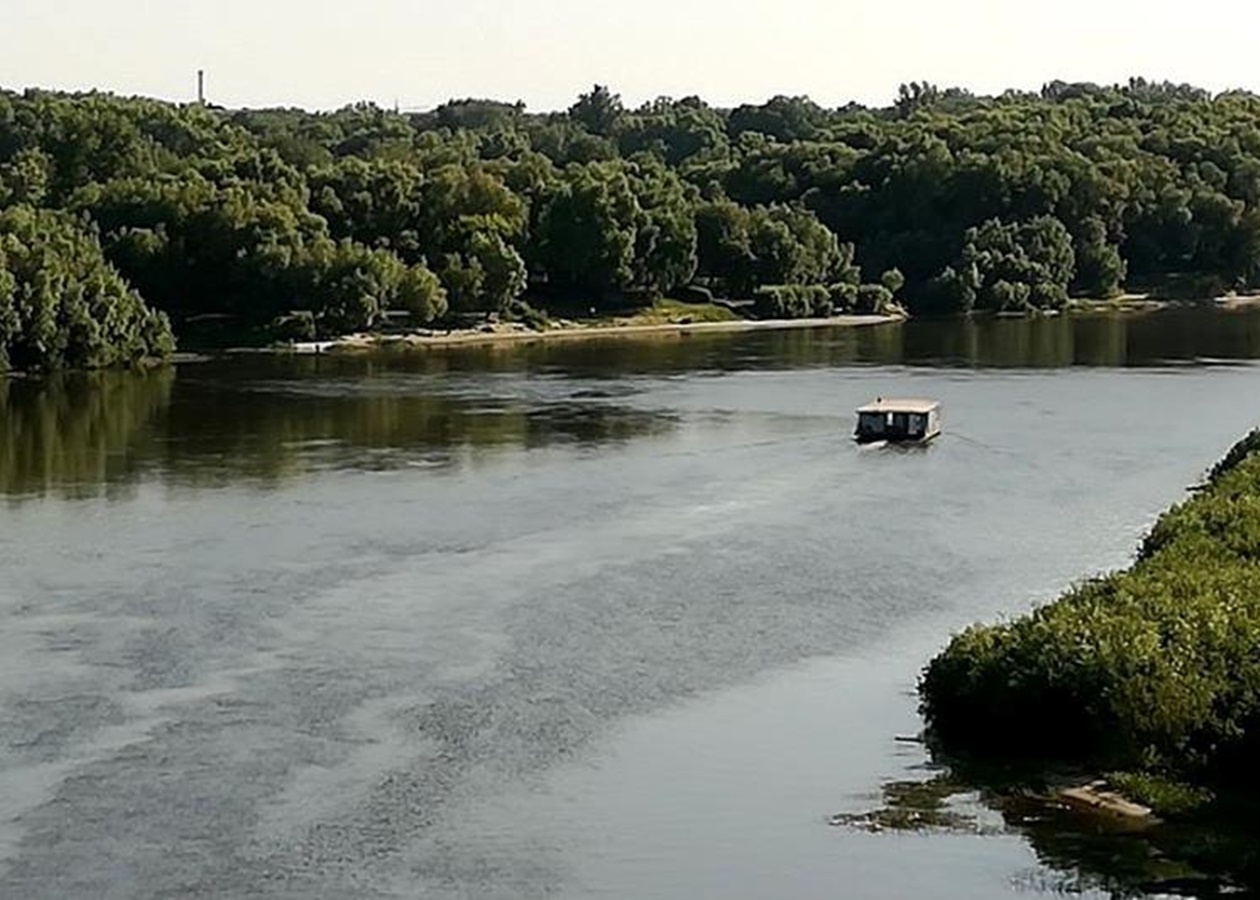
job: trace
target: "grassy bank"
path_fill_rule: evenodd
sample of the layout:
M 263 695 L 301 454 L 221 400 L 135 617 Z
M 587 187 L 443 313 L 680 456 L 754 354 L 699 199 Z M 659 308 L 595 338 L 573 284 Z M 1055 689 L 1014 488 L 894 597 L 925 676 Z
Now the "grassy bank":
M 1160 517 L 1132 568 L 1079 584 L 1054 603 L 1011 623 L 974 627 L 959 635 L 927 668 L 920 684 L 922 707 L 933 741 L 947 753 L 1011 760 L 1077 765 L 1094 770 L 1129 772 L 1128 786 L 1180 784 L 1215 789 L 1221 794 L 1254 795 L 1260 784 L 1254 761 L 1260 748 L 1260 431 L 1241 441 L 1213 470 L 1204 488 Z
M 725 322 L 742 321 L 741 317 L 729 308 L 711 303 L 691 303 L 670 299 L 662 299 L 630 316 L 599 320 L 600 324 L 621 325 L 632 325 L 686 324 L 702 322 Z

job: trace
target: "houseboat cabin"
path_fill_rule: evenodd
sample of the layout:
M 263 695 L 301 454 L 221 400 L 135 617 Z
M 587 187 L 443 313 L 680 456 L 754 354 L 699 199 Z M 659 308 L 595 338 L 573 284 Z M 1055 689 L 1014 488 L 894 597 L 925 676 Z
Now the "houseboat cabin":
M 941 405 L 938 401 L 921 399 L 879 399 L 858 409 L 855 440 L 861 443 L 886 442 L 926 443 L 939 435 L 941 428 Z

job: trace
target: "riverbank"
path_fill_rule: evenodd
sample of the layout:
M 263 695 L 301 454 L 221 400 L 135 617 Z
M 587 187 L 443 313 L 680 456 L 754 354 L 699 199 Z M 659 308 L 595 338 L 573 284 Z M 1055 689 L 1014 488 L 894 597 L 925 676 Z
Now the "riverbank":
M 363 333 L 348 335 L 330 341 L 294 343 L 288 349 L 299 353 L 349 352 L 387 348 L 414 348 L 619 338 L 687 336 L 697 334 L 874 326 L 902 321 L 899 317 L 876 315 L 843 315 L 823 318 L 760 320 L 733 319 L 724 321 L 654 323 L 650 324 L 604 323 L 585 325 L 570 321 L 559 322 L 550 328 L 535 330 L 519 323 L 489 324 L 476 329 L 438 330 L 424 329 L 401 334 Z
M 1186 796 L 1183 785 L 1210 806 L 1212 793 L 1251 796 L 1258 787 L 1252 762 L 1260 745 L 1260 660 L 1253 651 L 1260 639 L 1260 432 L 1254 432 L 1236 444 L 1189 499 L 1163 513 L 1145 539 L 1132 567 L 1084 582 L 1028 616 L 997 626 L 976 626 L 962 633 L 927 667 L 920 687 L 929 733 L 945 753 L 1052 766 L 1060 764 L 1128 773 L 1124 781 L 1151 789 L 1138 799 L 1160 807 L 1160 794 Z
M 1260 306 L 1260 293 L 1246 292 L 1225 294 L 1214 297 L 1184 298 L 1165 296 L 1157 292 L 1127 292 L 1109 299 L 1074 298 L 1069 303 L 1066 312 L 1146 312 L 1170 309 L 1209 306 L 1226 309 L 1245 309 Z
M 284 352 L 307 354 L 385 349 L 465 346 L 622 338 L 664 338 L 706 334 L 874 326 L 907 321 L 905 316 L 849 314 L 815 318 L 758 320 L 741 318 L 726 308 L 670 301 L 666 307 L 655 307 L 634 316 L 583 320 L 557 318 L 540 327 L 512 321 L 498 321 L 467 328 L 421 328 L 404 332 L 360 332 L 322 341 L 297 342 L 272 348 Z M 1063 312 L 1069 315 L 1107 313 L 1147 313 L 1180 308 L 1211 306 L 1229 310 L 1240 310 L 1260 306 L 1260 294 L 1227 295 L 1213 300 L 1182 300 L 1162 298 L 1143 293 L 1128 293 L 1110 300 L 1076 300 Z M 713 311 L 719 310 L 726 315 L 714 318 Z

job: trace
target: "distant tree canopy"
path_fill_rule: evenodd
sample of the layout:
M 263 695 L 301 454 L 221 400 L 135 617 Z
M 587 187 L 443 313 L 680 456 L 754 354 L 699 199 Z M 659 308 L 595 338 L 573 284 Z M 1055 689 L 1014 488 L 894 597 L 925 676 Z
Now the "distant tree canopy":
M 694 98 L 662 98 L 631 109 L 608 86 L 596 85 L 564 112 L 532 115 L 519 103 L 456 99 L 430 112 L 403 115 L 363 103 L 325 114 L 283 109 L 229 111 L 104 95 L 0 92 L 0 210 L 36 248 L 48 285 L 55 266 L 86 266 L 114 285 L 106 293 L 145 325 L 153 353 L 167 344 L 142 304 L 169 315 L 177 333 L 205 317 L 228 317 L 262 334 L 299 314 L 312 334 L 373 327 L 390 311 L 407 310 L 417 321 L 506 311 L 525 298 L 532 304 L 608 308 L 660 296 L 692 284 L 784 314 L 886 306 L 895 300 L 913 313 L 1058 309 L 1072 295 L 1107 298 L 1129 285 L 1188 283 L 1207 291 L 1256 286 L 1260 278 L 1260 98 L 1239 91 L 1215 96 L 1191 86 L 1133 80 L 1119 87 L 1053 82 L 1039 92 L 984 97 L 919 81 L 903 86 L 888 109 L 825 108 L 798 96 L 722 111 Z M 58 339 L 31 338 L 29 314 L 16 311 L 14 263 L 5 263 L 0 290 L 8 365 L 92 363 L 131 356 L 141 345 L 131 341 L 108 353 L 83 331 L 66 339 L 69 318 L 53 316 Z M 106 345 L 122 338 L 115 321 L 92 314 Z

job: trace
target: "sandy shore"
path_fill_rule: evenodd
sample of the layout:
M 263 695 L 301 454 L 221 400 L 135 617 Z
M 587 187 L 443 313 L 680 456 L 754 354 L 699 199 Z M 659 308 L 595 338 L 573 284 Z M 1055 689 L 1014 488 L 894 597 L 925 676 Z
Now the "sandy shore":
M 743 320 L 716 322 L 574 326 L 564 326 L 538 331 L 511 325 L 493 326 L 492 330 L 422 331 L 406 334 L 356 334 L 325 342 L 298 343 L 292 346 L 295 352 L 310 353 L 362 350 L 386 347 L 436 347 L 563 340 L 682 335 L 701 333 L 733 333 L 763 330 L 786 330 L 831 327 L 857 327 L 884 324 L 900 321 L 897 317 L 873 315 L 845 315 L 836 317 L 787 320 Z
M 1232 293 L 1213 298 L 1193 299 L 1162 298 L 1143 293 L 1126 293 L 1110 299 L 1075 299 L 1070 302 L 1068 312 L 1146 312 L 1177 308 L 1212 306 L 1224 309 L 1244 309 L 1260 306 L 1260 293 Z

